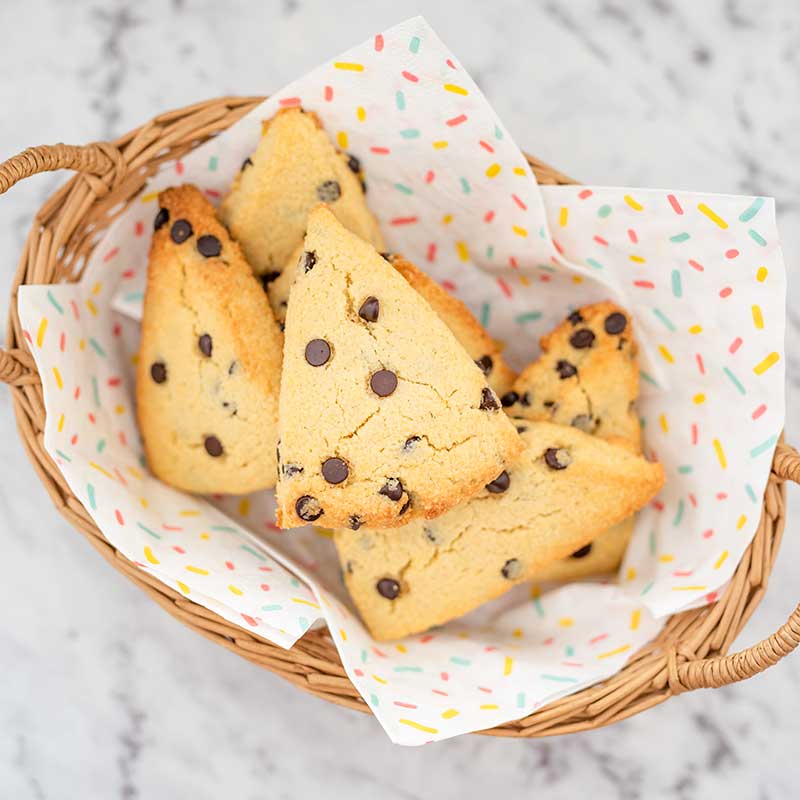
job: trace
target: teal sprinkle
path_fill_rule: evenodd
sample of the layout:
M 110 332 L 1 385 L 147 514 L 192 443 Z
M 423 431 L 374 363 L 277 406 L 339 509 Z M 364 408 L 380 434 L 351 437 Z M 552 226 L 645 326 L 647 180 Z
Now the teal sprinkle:
M 215 531 L 224 532 L 236 532 L 236 528 L 229 526 L 217 525 L 213 525 L 215 526 L 211 526 L 211 530 Z
M 366 649 L 361 649 L 360 654 L 361 661 L 364 665 L 365 664 L 367 660 L 367 654 L 368 656 Z
M 657 539 L 655 530 L 651 530 L 649 537 L 649 547 L 651 555 L 655 555 L 657 548 Z
M 548 674 L 543 673 L 539 675 L 542 679 L 556 682 L 569 683 L 577 683 L 577 678 L 568 676 L 564 676 Z
M 68 462 L 72 462 L 72 459 L 59 449 L 56 449 L 57 454 L 63 459 Z
M 524 692 L 519 692 L 517 696 L 516 702 L 518 708 L 523 708 L 525 705 L 525 700 L 526 696 Z
M 449 659 L 451 663 L 462 666 L 471 666 L 472 663 L 471 660 L 453 656 Z
M 55 307 L 59 314 L 63 314 L 63 308 L 58 302 L 55 298 L 50 290 L 47 291 L 47 297 L 51 304 Z
M 540 598 L 533 598 L 533 604 L 538 616 L 543 618 L 545 616 L 545 612 Z
M 658 387 L 658 384 L 656 380 L 646 373 L 640 369 L 640 377 L 646 382 Z
M 409 46 L 409 50 L 414 54 L 418 53 L 420 45 L 420 39 L 418 36 L 414 36 L 410 41 Z
M 126 302 L 133 303 L 143 300 L 144 294 L 142 291 L 136 291 L 125 294 L 123 298 Z
M 423 668 L 418 666 L 397 666 L 393 668 L 393 672 L 410 672 L 419 673 L 423 672 Z
M 307 630 L 310 625 L 310 623 L 307 618 L 303 617 L 298 617 L 298 624 L 301 630 L 303 631 Z
M 101 454 L 105 448 L 106 444 L 106 443 L 105 439 L 100 439 L 97 443 L 96 448 L 98 453 Z
M 137 526 L 144 531 L 154 538 L 159 540 L 163 538 L 161 535 L 155 532 L 140 522 L 137 522 Z
M 395 96 L 395 100 L 397 109 L 401 111 L 405 110 L 406 106 L 406 102 L 404 93 L 400 90 L 398 90 Z
M 99 389 L 98 382 L 96 376 L 92 376 L 91 380 L 95 405 L 99 407 L 100 405 Z
M 677 468 L 677 471 L 681 474 L 691 474 L 694 468 L 690 465 L 682 465 Z
M 413 190 L 409 187 L 403 184 L 395 183 L 394 186 L 397 190 L 407 195 L 413 195 Z
M 740 222 L 747 222 L 756 216 L 764 203 L 764 198 L 758 197 L 753 202 L 739 217 Z
M 92 337 L 89 340 L 89 342 L 92 347 L 97 353 L 99 355 L 104 358 L 106 357 L 106 353 L 101 346 L 97 341 L 97 340 Z
M 487 255 L 487 259 L 493 259 L 494 253 L 494 246 L 490 244 L 487 248 L 486 255 Z
M 298 588 L 300 585 L 299 581 L 296 578 L 292 577 L 290 581 L 292 586 L 296 588 Z
M 645 429 L 647 425 L 647 421 L 645 417 L 640 417 L 639 419 L 640 427 L 641 429 Z
M 641 596 L 643 596 L 649 593 L 652 589 L 654 585 L 654 582 L 651 582 L 645 586 L 641 592 Z
M 379 699 L 377 695 L 373 693 L 370 696 L 370 701 L 373 706 L 376 707 L 379 705 Z
M 490 307 L 489 303 L 484 302 L 481 307 L 480 318 L 481 324 L 483 327 L 487 327 L 489 323 L 490 315 Z
M 95 491 L 94 487 L 90 482 L 87 486 L 87 491 L 88 499 L 90 506 L 92 510 L 96 510 L 97 506 L 96 504 Z
M 763 442 L 751 450 L 750 455 L 753 458 L 759 456 L 773 447 L 777 441 L 777 435 L 773 435 Z
M 282 609 L 282 604 L 270 604 L 268 605 L 261 606 L 261 610 L 266 611 L 277 611 Z
M 539 237 L 543 239 L 545 238 L 545 230 L 544 226 L 540 226 L 539 233 Z
M 471 187 L 468 181 L 465 177 L 460 177 L 460 181 L 462 189 L 465 194 L 469 194 L 471 191 Z
M 680 271 L 676 269 L 672 273 L 672 287 L 673 295 L 677 298 L 682 298 L 682 286 L 681 275 Z
M 681 243 L 686 241 L 691 238 L 689 233 L 684 232 L 670 237 L 670 241 L 674 243 Z
M 208 163 L 208 171 L 216 171 L 218 164 L 218 160 L 217 156 L 211 156 Z
M 758 502 L 758 499 L 755 492 L 753 488 L 750 484 L 746 484 L 745 487 L 746 492 L 751 501 L 755 503 Z
M 612 206 L 605 204 L 599 208 L 597 213 L 599 217 L 604 218 L 608 217 L 612 212 Z
M 550 273 L 554 273 L 557 271 L 555 267 L 549 265 L 541 264 L 536 266 L 538 267 L 537 268 L 547 272 Z
M 570 645 L 565 648 L 565 653 L 567 657 L 571 657 L 574 656 L 574 647 Z
M 586 263 L 593 268 L 600 270 L 604 269 L 603 265 L 599 262 L 593 258 L 586 258 Z
M 734 385 L 740 394 L 744 395 L 746 394 L 746 390 L 742 383 L 738 379 L 728 367 L 724 367 L 723 371 L 726 375 L 731 381 Z
M 503 139 L 503 133 L 501 129 L 499 127 L 496 123 L 495 128 L 495 135 L 496 139 L 501 140 Z
M 767 241 L 756 231 L 753 229 L 749 229 L 748 232 L 749 236 L 759 245 L 763 247 L 767 245 Z
M 677 329 L 671 321 L 663 312 L 656 308 L 652 308 L 653 312 L 656 317 L 662 322 L 669 331 L 673 332 Z
M 528 322 L 539 320 L 543 316 L 542 312 L 538 311 L 532 311 L 530 312 L 526 312 L 516 316 L 515 320 L 517 324 L 522 324 Z
M 405 139 L 413 139 L 417 138 L 421 135 L 419 129 L 409 128 L 411 129 L 405 129 L 400 131 L 400 135 Z
M 241 545 L 241 549 L 242 549 L 249 553 L 257 558 L 262 561 L 267 561 L 266 557 L 253 548 L 247 545 Z
M 144 454 L 140 454 L 138 458 L 138 462 L 139 464 L 142 468 L 146 468 L 147 464 Z
M 676 514 L 673 520 L 673 526 L 678 527 L 682 520 L 684 512 L 685 505 L 683 500 L 680 500 L 677 509 Z

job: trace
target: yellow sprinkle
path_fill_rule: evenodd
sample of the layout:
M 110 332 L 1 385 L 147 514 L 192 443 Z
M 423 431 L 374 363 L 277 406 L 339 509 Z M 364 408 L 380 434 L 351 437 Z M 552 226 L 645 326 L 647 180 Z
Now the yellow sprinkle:
M 456 244 L 456 248 L 460 261 L 467 261 L 469 258 L 469 251 L 467 245 L 462 241 L 458 241 Z
M 539 584 L 535 584 L 531 586 L 530 595 L 532 599 L 537 599 L 541 597 L 541 588 Z
M 344 629 L 340 629 L 339 631 L 341 639 L 344 641 L 347 641 L 347 635 L 345 630 Z
M 184 583 L 180 581 L 176 581 L 178 587 L 183 594 L 188 595 L 190 594 L 190 590 L 188 586 Z
M 347 71 L 363 72 L 364 67 L 361 63 L 344 62 L 334 62 L 334 68 Z
M 762 312 L 760 308 L 757 304 L 754 304 L 751 309 L 754 324 L 757 329 L 763 329 L 764 323 Z
M 345 149 L 348 147 L 348 134 L 344 131 L 339 131 L 337 134 L 337 142 L 340 148 Z
M 333 537 L 333 530 L 326 528 L 318 527 L 314 526 L 314 531 L 317 535 L 323 538 L 332 539 Z
M 189 572 L 200 575 L 207 575 L 209 574 L 208 570 L 203 569 L 198 567 L 188 565 L 184 568 Z
M 356 110 L 356 114 L 358 121 L 363 122 L 366 118 L 366 111 L 362 106 L 358 106 Z
M 582 276 L 577 275 L 573 275 L 571 279 L 574 284 L 581 284 L 584 280 Z
M 384 685 L 388 684 L 388 681 L 380 677 L 375 674 L 372 674 L 371 677 L 377 682 Z
M 747 521 L 747 519 L 746 515 L 742 515 L 738 518 L 736 526 L 737 530 L 741 530 L 743 528 Z
M 97 295 L 101 292 L 102 282 L 97 281 L 94 285 L 91 291 L 93 295 Z
M 701 333 L 703 329 L 701 325 L 697 324 L 696 324 L 694 325 L 693 325 L 688 329 L 690 334 L 696 335 Z
M 764 282 L 768 275 L 768 271 L 766 267 L 762 266 L 758 269 L 756 277 L 759 282 Z
M 93 316 L 97 316 L 97 308 L 93 301 L 89 298 L 87 298 L 86 303 L 87 307 Z
M 53 367 L 53 372 L 58 388 L 61 389 L 63 388 L 63 381 L 59 371 L 57 367 Z
M 144 554 L 147 561 L 152 564 L 156 565 L 160 563 L 160 562 L 155 556 L 150 546 L 144 546 Z
M 450 719 L 458 715 L 460 713 L 454 709 L 449 709 L 441 713 L 442 718 L 446 719 Z
M 568 207 L 561 207 L 559 214 L 559 225 L 562 227 L 566 227 L 568 223 L 568 219 L 569 211 Z
M 646 261 L 643 257 L 636 255 L 630 255 L 629 258 L 632 262 L 639 263 L 646 263 Z
M 527 229 L 519 226 L 512 226 L 512 231 L 516 234 L 522 237 L 527 237 L 528 233 Z
M 238 506 L 238 513 L 242 516 L 246 517 L 249 513 L 251 508 L 251 503 L 250 499 L 245 497 L 240 500 Z
M 94 462 L 90 460 L 90 466 L 103 474 L 112 480 L 114 480 L 114 476 Z
M 526 287 L 530 285 L 531 281 L 528 277 L 524 275 L 520 275 L 519 277 L 519 281 L 521 285 Z
M 237 587 L 233 585 L 229 585 L 228 588 L 233 594 L 239 596 L 243 595 L 243 591 Z
M 205 532 L 204 532 L 200 534 L 200 535 L 201 540 L 208 541 L 210 537 L 209 533 Z
M 447 91 L 464 96 L 468 95 L 468 91 L 464 88 L 457 85 L 451 84 L 445 84 L 443 88 Z
M 47 329 L 48 323 L 48 318 L 43 318 L 40 323 L 37 333 L 37 346 L 41 348 L 44 340 L 45 333 Z
M 438 729 L 426 726 L 408 719 L 400 718 L 399 723 L 407 725 L 423 732 L 434 734 L 438 733 Z
M 613 650 L 602 653 L 597 656 L 598 659 L 603 659 L 611 657 L 620 654 L 629 650 L 631 646 L 630 644 L 626 644 Z
M 499 706 L 495 704 L 483 704 L 478 707 L 482 710 L 496 710 L 500 707 Z
M 764 373 L 780 360 L 780 355 L 776 352 L 772 352 L 754 367 L 753 370 L 758 376 Z
M 437 140 L 432 142 L 433 149 L 443 149 L 448 147 L 449 143 L 445 140 Z
M 715 438 L 712 443 L 716 453 L 720 465 L 724 470 L 727 466 L 727 462 L 725 454 L 721 444 L 719 440 Z
M 693 400 L 694 403 L 699 405 L 705 402 L 706 398 L 705 394 L 701 393 L 699 393 L 694 395 Z
M 317 603 L 301 598 L 291 598 L 293 602 L 300 604 L 306 605 L 314 608 L 319 609 L 319 605 Z
M 190 517 L 199 516 L 200 512 L 197 510 L 182 510 L 178 512 L 179 516 L 186 517 Z
M 517 638 L 522 638 L 524 634 L 522 630 L 523 629 L 517 628 L 512 631 L 512 637 Z
M 143 508 L 148 508 L 149 504 L 146 498 L 140 496 L 139 501 Z
M 507 676 L 510 675 L 513 669 L 513 658 L 507 656 L 504 660 L 503 676 Z
M 703 591 L 709 588 L 705 585 L 688 585 L 686 586 L 676 586 L 672 587 L 672 591 Z
M 727 558 L 729 553 L 726 549 L 720 556 L 716 562 L 715 561 L 714 569 L 719 569 L 723 564 Z
M 132 466 L 129 466 L 125 469 L 136 479 L 141 480 L 143 477 L 141 472 L 136 468 Z
M 447 225 L 451 223 L 453 219 L 453 215 L 448 213 L 449 214 L 445 214 L 442 218 L 442 224 Z
M 668 363 L 673 364 L 674 362 L 674 358 L 671 352 L 663 345 L 659 345 L 658 351 L 662 356 Z
M 674 556 L 670 554 L 661 554 L 663 555 L 659 556 L 659 561 L 663 563 L 670 563 L 674 560 Z
M 574 619 L 567 617 L 563 617 L 558 620 L 558 624 L 562 627 L 571 627 L 574 623 Z
M 57 428 L 58 432 L 62 432 L 64 424 L 65 418 L 63 412 L 60 416 Z
M 155 191 L 146 194 L 142 196 L 141 201 L 144 203 L 150 202 L 158 198 L 159 191 Z
M 485 174 L 488 178 L 493 178 L 499 174 L 501 170 L 501 165 L 494 163 L 488 167 Z
M 80 339 L 79 342 L 79 348 L 82 352 L 84 349 L 85 351 L 86 343 L 85 339 Z
M 641 612 L 638 608 L 632 612 L 631 617 L 630 626 L 631 630 L 637 630 L 639 626 L 641 617 Z
M 526 176 L 527 172 L 524 167 L 516 167 L 512 170 L 514 174 L 520 176 Z
M 722 229 L 728 229 L 728 223 L 705 204 L 701 202 L 698 206 L 698 210 Z
M 666 415 L 662 413 L 659 417 L 659 424 L 663 432 L 666 433 L 669 431 L 669 427 Z
M 139 355 L 140 354 L 136 353 L 130 357 L 131 364 L 135 365 L 134 366 L 138 364 L 139 360 Z M 84 345 L 85 347 L 85 342 L 84 344 L 82 340 L 82 344 L 81 348 L 82 350 Z
M 123 414 L 125 411 L 125 407 L 119 404 L 115 406 L 115 412 L 119 415 Z
M 404 645 L 400 644 L 399 643 L 396 647 L 397 651 L 401 653 L 407 653 L 407 649 Z
M 633 210 L 637 211 L 641 211 L 645 208 L 642 205 L 629 195 L 625 195 L 624 200 Z
M 458 638 L 464 639 L 468 639 L 469 637 L 469 633 L 465 631 L 461 631 L 458 635 Z
M 626 573 L 626 580 L 631 581 L 635 579 L 637 574 L 635 567 L 628 567 Z

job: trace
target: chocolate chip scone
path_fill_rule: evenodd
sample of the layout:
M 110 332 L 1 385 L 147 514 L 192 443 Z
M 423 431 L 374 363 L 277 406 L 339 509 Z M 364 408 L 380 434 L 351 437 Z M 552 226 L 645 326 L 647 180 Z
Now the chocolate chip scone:
M 256 149 L 247 159 L 220 207 L 220 217 L 241 245 L 253 269 L 266 282 L 278 277 L 295 249 L 302 243 L 309 211 L 320 202 L 328 204 L 344 226 L 379 249 L 383 249 L 383 240 L 376 220 L 367 206 L 362 186 L 361 165 L 356 157 L 337 151 L 316 115 L 298 108 L 281 110 L 271 119 L 263 123 L 262 136 Z
M 158 478 L 178 488 L 197 493 L 243 493 L 275 485 L 278 395 L 283 341 L 262 288 L 238 246 L 216 217 L 212 206 L 195 186 L 186 185 L 161 192 L 150 253 L 137 372 L 137 413 L 149 468 Z
M 544 422 L 524 422 L 522 436 L 526 447 L 520 457 L 491 481 L 477 496 L 432 521 L 419 520 L 397 530 L 336 531 L 334 536 L 347 588 L 361 616 L 374 637 L 381 640 L 399 638 L 447 622 L 500 595 L 543 565 L 582 548 L 604 529 L 641 508 L 662 487 L 664 474 L 661 465 L 648 462 L 624 448 L 588 435 L 577 429 Z
M 505 469 L 522 448 L 521 440 L 482 372 L 423 298 L 367 243 L 348 231 L 324 205 L 309 215 L 302 268 L 292 288 L 286 318 L 284 360 L 280 398 L 280 473 L 277 486 L 277 523 L 286 529 L 318 520 L 331 527 L 396 527 L 418 517 L 435 517 L 470 496 Z

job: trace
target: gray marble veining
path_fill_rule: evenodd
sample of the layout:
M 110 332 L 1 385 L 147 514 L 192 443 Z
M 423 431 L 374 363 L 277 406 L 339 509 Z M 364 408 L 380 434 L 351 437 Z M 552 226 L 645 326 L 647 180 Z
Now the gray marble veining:
M 3 530 L 0 632 L 0 797 L 27 798 L 290 798 L 320 796 L 407 798 L 542 794 L 550 800 L 573 797 L 588 789 L 598 798 L 781 798 L 797 795 L 800 704 L 800 655 L 744 685 L 682 697 L 607 730 L 550 740 L 519 742 L 469 737 L 418 749 L 393 748 L 373 720 L 313 699 L 179 626 L 105 564 L 52 508 L 17 440 L 8 394 L 0 392 L 0 510 Z M 800 257 L 800 46 L 800 7 L 792 0 L 761 2 L 666 0 L 572 0 L 412 3 L 402 7 L 388 0 L 327 2 L 218 0 L 117 0 L 63 3 L 56 0 L 7 0 L 0 5 L 0 28 L 7 33 L 0 55 L 0 99 L 6 112 L 0 136 L 3 157 L 39 142 L 85 142 L 119 134 L 164 110 L 223 93 L 267 93 L 331 55 L 412 13 L 423 13 L 472 73 L 522 147 L 586 182 L 654 186 L 775 195 L 790 274 Z M 790 526 L 768 593 L 737 645 L 744 646 L 772 632 L 796 605 L 800 545 Z M 25 182 L 0 199 L 0 237 L 6 254 L 1 274 L 8 285 L 32 214 L 64 177 L 50 174 Z M 790 275 L 788 439 L 799 443 L 800 359 L 800 289 L 796 274 Z M 790 490 L 789 519 L 800 522 L 800 492 Z M 34 581 L 34 564 L 45 567 Z M 8 301 L 0 291 L 0 313 Z

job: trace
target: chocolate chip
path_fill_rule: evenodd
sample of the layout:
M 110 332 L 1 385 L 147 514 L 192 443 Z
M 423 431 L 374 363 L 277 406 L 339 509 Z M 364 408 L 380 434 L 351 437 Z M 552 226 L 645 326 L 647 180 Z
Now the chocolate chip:
M 164 383 L 167 379 L 167 370 L 166 365 L 162 362 L 154 362 L 151 366 L 150 371 L 151 377 L 154 382 L 158 384 Z
M 311 251 L 305 251 L 301 262 L 305 273 L 307 273 L 313 268 L 316 263 L 316 256 L 315 252 Z
M 405 442 L 403 446 L 403 451 L 409 451 L 415 448 L 416 443 L 420 441 L 421 437 L 415 435 L 408 438 Z
M 204 444 L 205 449 L 208 454 L 213 457 L 220 457 L 223 453 L 223 447 L 219 439 L 215 435 L 210 435 L 205 437 Z
M 578 324 L 584 321 L 584 319 L 579 310 L 575 310 L 568 315 L 567 319 L 573 326 Z
M 390 262 L 391 263 L 394 256 L 394 253 L 390 252 L 381 252 L 380 254 L 383 259 Z
M 557 362 L 556 367 L 559 377 L 563 380 L 577 375 L 577 369 L 574 365 L 567 361 L 562 359 Z
M 521 434 L 522 433 L 526 432 L 528 430 L 528 426 L 521 425 L 517 426 L 516 427 L 517 432 Z
M 510 479 L 508 473 L 503 471 L 491 482 L 486 485 L 486 489 L 491 493 L 497 493 L 497 494 L 505 492 L 510 487 Z
M 356 156 L 348 154 L 347 164 L 351 171 L 357 174 L 361 171 L 361 165 L 360 161 Z
M 570 557 L 575 559 L 579 559 L 583 558 L 588 555 L 591 551 L 592 547 L 592 543 L 590 543 L 573 552 Z
M 347 574 L 353 574 L 353 562 L 349 559 L 346 563 L 346 570 Z
M 212 353 L 213 346 L 212 337 L 208 334 L 204 334 L 199 337 L 198 341 L 198 345 L 201 352 L 207 357 L 211 357 Z
M 310 495 L 303 495 L 295 502 L 295 510 L 298 517 L 307 522 L 311 522 L 317 520 L 324 512 L 318 500 Z
M 322 465 L 322 475 L 328 483 L 336 485 L 347 479 L 349 472 L 347 463 L 343 460 L 337 457 L 333 457 L 325 460 Z
M 395 373 L 389 370 L 380 370 L 372 374 L 370 381 L 370 386 L 373 392 L 380 397 L 385 397 L 390 395 L 396 390 L 398 382 Z
M 517 559 L 510 559 L 502 566 L 501 573 L 504 578 L 511 580 L 518 578 L 521 574 L 522 570 L 521 562 Z
M 520 398 L 520 402 L 522 406 L 527 407 L 531 406 L 532 400 L 530 392 L 525 392 Z
M 398 512 L 398 516 L 400 516 L 404 515 L 410 506 L 411 504 L 411 500 L 409 497 Z
M 335 202 L 341 195 L 341 191 L 338 181 L 330 180 L 319 185 L 316 190 L 318 198 L 321 202 L 328 203 Z
M 376 587 L 377 590 L 380 595 L 387 599 L 394 600 L 400 593 L 400 586 L 399 582 L 391 578 L 382 578 L 377 582 Z
M 544 459 L 546 463 L 551 469 L 558 470 L 563 470 L 573 462 L 569 451 L 563 448 L 548 448 L 544 454 Z
M 549 408 L 553 410 L 557 409 L 558 405 L 555 401 L 551 400 L 548 400 L 543 402 L 543 406 L 547 408 Z
M 247 157 L 242 163 L 241 168 L 242 171 L 248 167 L 253 165 L 253 162 L 251 158 Z
M 305 349 L 305 358 L 308 364 L 315 367 L 324 365 L 331 358 L 331 348 L 327 341 L 323 339 L 314 339 L 309 342 Z
M 186 219 L 178 219 L 171 227 L 170 235 L 173 242 L 177 244 L 180 244 L 187 240 L 193 233 L 192 225 Z
M 612 312 L 606 319 L 604 323 L 604 328 L 607 333 L 613 335 L 619 334 L 623 332 L 627 325 L 627 320 L 624 314 L 617 312 Z
M 360 184 L 362 191 L 363 195 L 367 193 L 367 185 L 365 180 L 364 179 L 360 179 Z
M 154 220 L 154 231 L 158 230 L 166 224 L 169 220 L 169 213 L 168 209 L 162 207 L 159 210 Z
M 433 529 L 427 526 L 423 526 L 423 532 L 426 539 L 433 544 L 438 544 L 438 539 Z
M 350 529 L 355 531 L 359 529 L 363 524 L 363 518 L 357 515 L 350 515 L 348 522 Z M 349 561 L 348 564 L 349 570 L 352 574 L 352 568 Z
M 509 391 L 501 397 L 501 403 L 503 407 L 509 407 L 515 404 L 519 400 L 519 396 L 517 392 L 513 391 Z
M 215 236 L 206 234 L 198 238 L 197 243 L 198 252 L 206 258 L 216 257 L 221 254 L 222 246 L 220 240 Z
M 238 370 L 239 363 L 236 359 L 230 362 L 228 370 L 228 375 L 233 376 Z
M 364 300 L 359 309 L 358 314 L 360 318 L 368 322 L 376 322 L 379 316 L 379 300 L 372 295 Z
M 500 406 L 494 393 L 490 388 L 484 388 L 482 391 L 479 410 L 494 411 L 498 410 Z
M 280 271 L 272 271 L 262 275 L 260 278 L 262 284 L 265 290 L 267 289 L 268 285 L 280 277 L 281 273 Z
M 480 368 L 484 375 L 487 376 L 491 373 L 493 366 L 493 359 L 488 355 L 484 355 L 475 361 L 476 365 Z
M 589 414 L 579 414 L 574 417 L 570 423 L 571 426 L 588 433 L 592 433 L 595 426 L 593 417 Z
M 289 463 L 282 466 L 282 473 L 285 478 L 290 478 L 297 474 L 303 473 L 304 470 L 302 466 L 297 465 L 295 464 Z
M 398 478 L 388 478 L 379 491 L 379 494 L 383 495 L 396 502 L 400 500 L 404 492 L 403 484 Z
M 572 346 L 577 349 L 583 349 L 591 347 L 594 343 L 595 337 L 594 333 L 588 328 L 582 328 L 573 333 L 569 341 Z

